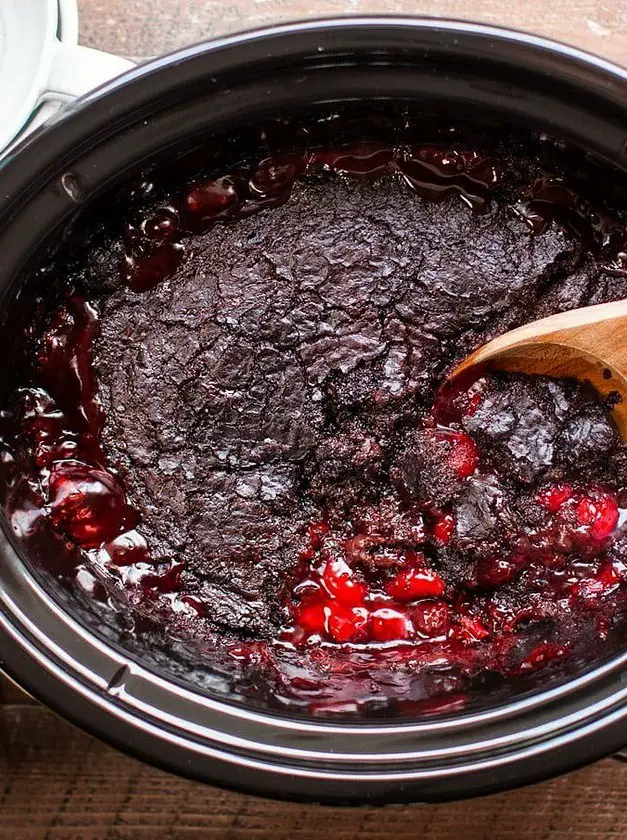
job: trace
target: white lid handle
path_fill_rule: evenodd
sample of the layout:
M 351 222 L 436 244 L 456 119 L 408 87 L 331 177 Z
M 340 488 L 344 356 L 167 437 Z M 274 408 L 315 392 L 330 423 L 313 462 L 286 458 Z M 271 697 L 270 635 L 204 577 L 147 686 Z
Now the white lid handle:
M 86 93 L 134 66 L 133 62 L 111 54 L 76 44 L 57 42 L 55 55 L 50 76 L 45 90 L 41 96 L 41 101 L 53 101 L 67 102 Z

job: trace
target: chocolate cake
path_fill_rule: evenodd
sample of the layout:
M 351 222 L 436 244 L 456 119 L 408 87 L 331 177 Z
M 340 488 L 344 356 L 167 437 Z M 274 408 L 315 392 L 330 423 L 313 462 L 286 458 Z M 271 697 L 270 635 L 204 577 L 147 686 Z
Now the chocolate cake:
M 132 193 L 121 230 L 93 231 L 67 261 L 70 276 L 61 281 L 56 262 L 57 298 L 38 294 L 40 317 L 23 341 L 25 362 L 7 409 L 5 468 L 8 516 L 19 539 L 54 542 L 67 559 L 62 575 L 96 599 L 125 603 L 180 638 L 226 656 L 242 685 L 261 683 L 274 700 L 315 714 L 385 709 L 413 714 L 465 707 L 469 687 L 493 674 L 515 680 L 584 655 L 624 626 L 627 534 L 623 530 L 627 451 L 611 421 L 611 409 L 582 383 L 486 372 L 443 389 L 447 371 L 474 348 L 507 329 L 550 313 L 627 296 L 623 208 L 591 205 L 580 170 L 552 142 L 530 139 L 526 156 L 473 150 L 464 145 L 356 143 L 283 152 L 189 177 L 173 187 L 145 182 Z M 554 172 L 529 155 L 529 150 L 549 148 Z

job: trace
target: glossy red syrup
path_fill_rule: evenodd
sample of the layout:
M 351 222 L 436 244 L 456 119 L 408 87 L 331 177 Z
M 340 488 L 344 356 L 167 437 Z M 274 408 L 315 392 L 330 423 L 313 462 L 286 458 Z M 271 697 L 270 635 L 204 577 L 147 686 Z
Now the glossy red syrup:
M 108 468 L 99 441 L 104 416 L 95 396 L 96 387 L 93 364 L 93 343 L 98 331 L 98 317 L 92 305 L 75 295 L 56 314 L 41 340 L 36 365 L 35 379 L 42 387 L 21 388 L 19 413 L 21 442 L 33 453 L 34 473 L 28 480 L 23 476 L 9 477 L 6 502 L 9 519 L 22 536 L 37 541 L 43 527 L 51 525 L 61 540 L 69 541 L 84 553 L 67 550 L 55 556 L 55 571 L 80 580 L 87 579 L 82 572 L 85 560 L 97 571 L 117 577 L 146 590 L 177 591 L 179 575 L 153 563 L 148 547 L 136 529 L 138 514 L 127 503 L 124 489 L 117 475 Z M 128 574 L 129 567 L 134 567 L 135 574 Z M 128 573 L 121 576 L 121 567 Z

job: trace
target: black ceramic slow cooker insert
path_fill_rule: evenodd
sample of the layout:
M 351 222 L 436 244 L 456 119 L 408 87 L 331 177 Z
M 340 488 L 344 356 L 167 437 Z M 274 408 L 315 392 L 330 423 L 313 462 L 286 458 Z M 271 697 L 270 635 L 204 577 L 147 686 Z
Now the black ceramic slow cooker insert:
M 211 136 L 226 137 L 262 120 L 346 108 L 400 106 L 529 128 L 575 145 L 621 170 L 627 169 L 627 72 L 600 59 L 532 36 L 461 22 L 381 17 L 305 22 L 252 32 L 192 47 L 134 69 L 82 99 L 4 159 L 0 171 L 0 285 L 3 313 L 19 293 L 23 279 L 68 232 L 95 201 L 149 168 Z M 385 719 L 334 722 L 290 716 L 230 697 L 226 686 L 208 668 L 202 677 L 177 643 L 150 651 L 68 593 L 57 589 L 37 568 L 36 558 L 24 556 L 3 519 L 0 537 L 0 665 L 26 689 L 83 728 L 142 759 L 194 778 L 273 797 L 346 803 L 430 801 L 475 795 L 539 780 L 617 751 L 627 742 L 627 651 L 618 651 L 548 684 L 538 683 L 512 696 L 488 695 L 465 712 L 407 721 Z

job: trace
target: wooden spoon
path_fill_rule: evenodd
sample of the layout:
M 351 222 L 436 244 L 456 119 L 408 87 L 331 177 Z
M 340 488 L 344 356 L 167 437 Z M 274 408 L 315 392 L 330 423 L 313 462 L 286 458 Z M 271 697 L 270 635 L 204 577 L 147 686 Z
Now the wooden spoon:
M 524 325 L 492 340 L 463 360 L 450 374 L 448 381 L 477 365 L 491 369 L 571 378 L 590 383 L 612 407 L 612 416 L 623 439 L 627 439 L 627 300 L 576 309 Z

